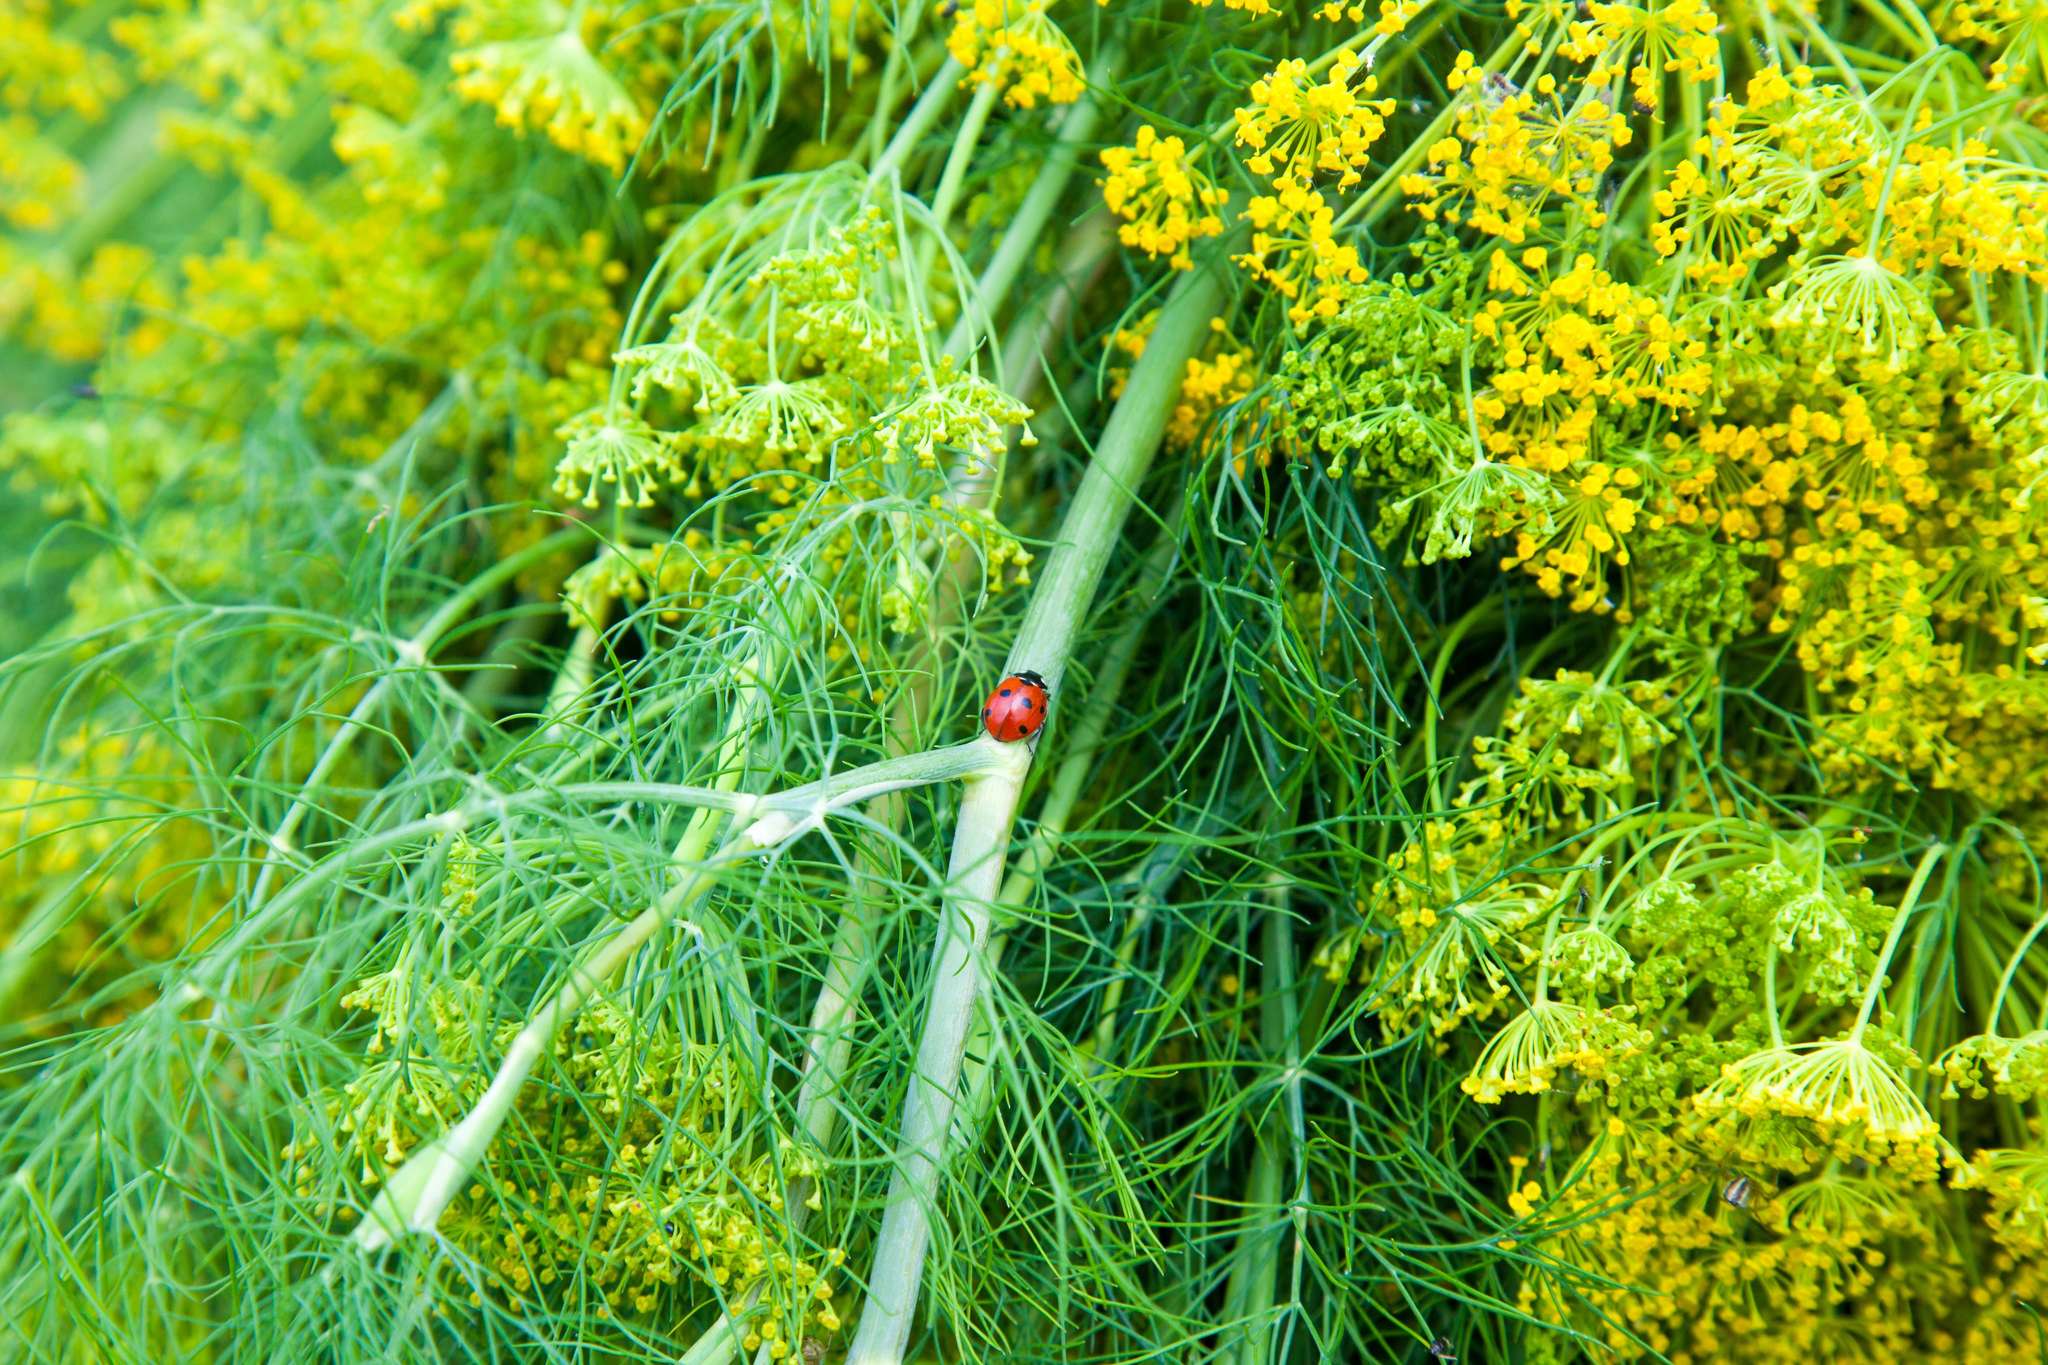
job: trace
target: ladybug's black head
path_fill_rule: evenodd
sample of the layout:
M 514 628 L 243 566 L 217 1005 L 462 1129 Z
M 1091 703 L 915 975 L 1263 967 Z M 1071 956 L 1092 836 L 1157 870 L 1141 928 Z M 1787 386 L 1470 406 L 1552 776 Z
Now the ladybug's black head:
M 1042 676 L 1033 670 L 1019 670 L 1011 675 L 1025 684 L 1043 689 L 1048 686 Z

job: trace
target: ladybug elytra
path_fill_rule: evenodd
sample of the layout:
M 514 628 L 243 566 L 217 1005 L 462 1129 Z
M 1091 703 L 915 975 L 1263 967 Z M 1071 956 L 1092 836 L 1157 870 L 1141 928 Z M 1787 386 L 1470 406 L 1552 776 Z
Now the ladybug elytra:
M 981 713 L 984 726 L 990 736 L 1005 743 L 1028 739 L 1041 731 L 1046 716 L 1048 689 L 1044 679 L 1034 671 L 1022 670 L 1004 678 L 988 698 Z

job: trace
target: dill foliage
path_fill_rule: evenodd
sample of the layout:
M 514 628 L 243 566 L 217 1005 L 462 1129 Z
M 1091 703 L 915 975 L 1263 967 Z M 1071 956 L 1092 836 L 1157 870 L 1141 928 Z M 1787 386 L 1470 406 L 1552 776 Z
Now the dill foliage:
M 135 5 L 14 0 L 0 37 L 0 1356 L 29 1361 L 451 1360 L 759 1362 L 2042 1361 L 2048 1270 L 2048 917 L 2037 850 L 2048 830 L 2048 20 L 2039 0 L 1847 3 L 1252 0 L 759 0 L 161 0 Z M 1052 712 L 1031 744 L 998 744 L 975 719 L 995 679 L 1028 668 L 1048 681 Z

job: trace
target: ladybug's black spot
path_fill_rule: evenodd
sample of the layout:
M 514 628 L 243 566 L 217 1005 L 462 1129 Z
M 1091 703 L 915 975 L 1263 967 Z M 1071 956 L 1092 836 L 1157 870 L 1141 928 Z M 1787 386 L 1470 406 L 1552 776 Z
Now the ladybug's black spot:
M 1031 731 L 1031 726 L 1027 723 L 1019 723 L 1019 731 L 1020 735 L 1028 735 Z
M 1027 710 L 1033 709 L 1033 701 L 1028 697 L 1021 699 L 1021 706 Z
M 1007 688 L 1001 688 L 997 694 L 1001 697 L 1007 697 L 1011 695 L 1011 689 Z

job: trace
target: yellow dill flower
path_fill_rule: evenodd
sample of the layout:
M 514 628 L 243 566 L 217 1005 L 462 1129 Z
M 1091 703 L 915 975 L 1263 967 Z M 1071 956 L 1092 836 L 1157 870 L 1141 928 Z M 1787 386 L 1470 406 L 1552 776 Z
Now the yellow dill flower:
M 968 72 L 966 83 L 998 85 L 1006 103 L 1022 108 L 1035 107 L 1041 100 L 1054 104 L 1073 103 L 1086 88 L 1079 55 L 1065 33 L 1046 15 L 1047 0 L 970 0 L 958 6 L 947 42 L 949 52 Z
M 1100 155 L 1109 174 L 1103 182 L 1105 204 L 1120 219 L 1118 235 L 1123 244 L 1154 256 L 1167 256 L 1175 269 L 1191 269 L 1190 242 L 1221 234 L 1224 225 L 1217 211 L 1227 202 L 1227 194 L 1190 163 L 1184 141 L 1178 136 L 1160 137 L 1150 125 L 1141 126 L 1131 147 L 1107 147 Z
M 76 162 L 38 134 L 36 121 L 24 115 L 0 119 L 0 218 L 20 229 L 45 231 L 75 212 L 83 200 L 85 173 Z
M 1384 37 L 1396 35 L 1404 31 L 1409 23 L 1425 9 L 1425 0 L 1380 0 L 1372 30 L 1375 36 Z M 1332 23 L 1348 21 L 1354 24 L 1362 23 L 1370 12 L 1362 0 L 1326 0 L 1311 12 L 1318 18 Z
M 901 451 L 909 451 L 922 469 L 939 469 L 941 451 L 957 452 L 965 456 L 965 473 L 980 474 L 987 463 L 997 462 L 1006 449 L 1008 429 L 1023 426 L 1022 444 L 1033 443 L 1027 423 L 1033 411 L 982 377 L 962 374 L 938 383 L 928 378 L 916 383 L 914 395 L 876 420 L 875 437 L 883 452 L 883 462 L 893 462 Z
M 789 381 L 772 376 L 758 383 L 742 387 L 703 430 L 703 438 L 728 445 L 749 447 L 776 456 L 795 454 L 807 465 L 822 464 L 830 444 L 850 427 L 849 417 L 831 381 L 823 376 Z
M 1546 963 L 1551 976 L 1568 990 L 1574 990 L 1590 996 L 1604 989 L 1616 989 L 1634 974 L 1635 962 L 1629 951 L 1603 929 L 1588 924 L 1559 935 L 1551 946 Z
M 635 415 L 598 408 L 579 415 L 557 430 L 567 444 L 557 466 L 554 490 L 591 508 L 598 506 L 600 486 L 613 487 L 624 506 L 652 507 L 654 489 L 681 479 L 683 472 L 676 455 L 674 437 L 656 430 Z
M 1212 415 L 1249 394 L 1257 381 L 1253 352 L 1232 342 L 1221 319 L 1211 319 L 1211 339 L 1202 352 L 1188 361 L 1176 405 L 1169 419 L 1166 437 L 1169 447 L 1185 451 L 1196 449 Z M 1133 360 L 1141 356 L 1159 316 L 1155 310 L 1129 328 L 1118 329 L 1111 338 L 1111 347 Z M 1111 371 L 1111 393 L 1121 396 L 1128 372 L 1120 368 Z M 1232 452 L 1242 457 L 1242 449 Z
M 88 121 L 100 120 L 123 91 L 126 83 L 114 54 L 88 45 L 66 29 L 52 29 L 47 5 L 36 0 L 18 0 L 0 9 L 0 105 L 14 111 L 68 112 Z
M 1526 568 L 1546 595 L 1561 596 L 1569 591 L 1573 610 L 1603 612 L 1616 608 L 1608 596 L 1607 565 L 1626 566 L 1631 560 L 1625 539 L 1635 530 L 1643 505 L 1639 492 L 1640 476 L 1635 469 L 1592 462 L 1578 476 L 1556 483 L 1557 501 L 1544 509 L 1541 522 L 1527 524 L 1516 533 L 1514 552 L 1502 560 L 1503 569 Z
M 478 44 L 458 51 L 451 57 L 456 93 L 468 100 L 494 107 L 499 124 L 520 131 L 542 131 L 556 146 L 618 173 L 647 131 L 648 117 L 622 83 L 592 52 L 580 22 L 568 18 L 562 28 L 539 35 Z
M 632 393 L 636 401 L 643 400 L 652 386 L 676 395 L 689 408 L 716 412 L 738 398 L 738 386 L 731 372 L 730 354 L 735 346 L 724 324 L 693 310 L 674 315 L 667 340 L 631 347 L 613 354 L 615 364 L 633 369 Z
M 2015 77 L 2048 80 L 2048 7 L 2035 0 L 1951 0 L 1934 12 L 1934 21 L 1944 36 L 1955 41 L 1972 42 L 1999 49 L 1989 68 L 1989 88 L 1995 91 L 2009 88 Z
M 1425 510 L 1423 547 L 1419 559 L 1426 564 L 1470 556 L 1475 539 L 1504 535 L 1518 527 L 1541 539 L 1556 533 L 1555 510 L 1564 500 L 1549 478 L 1541 473 L 1475 454 L 1470 461 L 1396 505 L 1399 511 Z
M 335 107 L 332 146 L 337 156 L 358 179 L 366 203 L 398 202 L 427 212 L 444 206 L 453 171 L 424 129 L 402 125 L 366 105 L 344 103 Z
M 316 6 L 249 7 L 238 0 L 199 0 L 196 4 L 122 15 L 109 23 L 108 34 L 133 53 L 144 78 L 177 82 L 206 103 L 245 123 L 290 113 L 297 106 L 313 73 L 309 59 L 317 28 L 355 28 L 354 33 L 329 32 L 322 34 L 332 52 L 345 52 L 351 45 L 379 46 L 363 32 L 363 16 Z
M 1957 1182 L 1967 1187 L 1986 1191 L 1992 1206 L 1986 1220 L 1999 1244 L 2014 1251 L 2037 1256 L 2048 1249 L 2048 1151 L 2006 1148 L 1978 1152 Z
M 1740 132 L 1746 118 L 1767 134 L 1776 130 L 1770 115 L 1755 115 L 1742 102 L 1725 97 L 1714 104 L 1703 132 L 1651 200 L 1657 216 L 1651 224 L 1650 241 L 1660 256 L 1680 258 L 1690 280 L 1707 288 L 1734 285 L 1748 276 L 1754 265 L 1776 253 L 1788 235 L 1793 219 L 1766 178 L 1775 154 L 1766 143 Z M 1751 81 L 1752 105 L 1761 109 L 1790 96 L 1791 88 L 1775 67 Z
M 1358 183 L 1368 162 L 1370 149 L 1382 135 L 1394 101 L 1365 99 L 1377 90 L 1376 79 L 1368 75 L 1354 87 L 1353 79 L 1365 66 L 1363 57 L 1348 49 L 1339 54 L 1323 82 L 1311 83 L 1305 61 L 1288 58 L 1250 87 L 1250 105 L 1235 111 L 1236 143 L 1251 150 L 1246 163 L 1256 174 L 1274 177 L 1279 188 L 1307 187 L 1318 174 L 1335 178 L 1331 188 L 1341 191 Z
M 1453 132 L 1427 148 L 1425 170 L 1405 174 L 1399 183 L 1411 209 L 1426 221 L 1468 227 L 1518 245 L 1538 233 L 1544 212 L 1561 200 L 1595 228 L 1606 221 L 1599 194 L 1600 181 L 1631 134 L 1626 123 L 1601 100 L 1581 100 L 1566 107 L 1553 86 L 1546 91 L 1507 91 L 1462 102 L 1453 120 Z M 1461 72 L 1454 70 L 1449 78 L 1455 87 Z
M 1658 108 L 1667 76 L 1689 83 L 1710 84 L 1720 77 L 1719 48 L 1715 33 L 1720 21 L 1706 0 L 1675 0 L 1660 6 L 1595 1 L 1587 7 L 1588 19 L 1573 23 L 1560 51 L 1572 60 L 1593 63 L 1585 76 L 1589 86 L 1619 86 L 1625 77 L 1634 100 L 1648 111 Z
M 1980 1099 L 1994 1090 L 2022 1103 L 2048 1091 L 2048 1031 L 2034 1030 L 2015 1038 L 1991 1033 L 1977 1035 L 1953 1045 L 1936 1062 L 1934 1070 L 1945 1078 L 1943 1096 L 1952 1097 L 1964 1092 Z
M 1299 329 L 1314 320 L 1335 317 L 1342 305 L 1344 284 L 1363 284 L 1370 277 L 1353 246 L 1337 242 L 1334 210 L 1314 195 L 1305 210 L 1298 211 L 1280 198 L 1259 195 L 1248 206 L 1247 215 L 1253 227 L 1250 249 L 1234 258 L 1239 265 L 1274 288 L 1288 303 L 1289 317 Z
M 1800 326 L 1812 329 L 1838 346 L 1847 342 L 1891 371 L 1899 369 L 1931 338 L 1941 334 L 1942 326 L 1923 291 L 1870 250 L 1815 259 L 1770 292 L 1781 304 L 1771 319 L 1779 326 Z
M 1749 1117 L 1768 1115 L 1804 1119 L 1829 1128 L 1855 1128 L 1882 1145 L 1903 1148 L 1939 1143 L 1940 1127 L 1891 1063 L 1867 1046 L 1861 1028 L 1845 1037 L 1771 1047 L 1724 1066 L 1721 1077 L 1695 1099 L 1697 1107 L 1709 1116 L 1733 1111 Z
M 1606 1077 L 1614 1064 L 1633 1056 L 1649 1044 L 1649 1035 L 1635 1025 L 1602 1010 L 1539 998 L 1490 1040 L 1460 1088 L 1479 1103 L 1495 1104 L 1508 1094 L 1537 1094 L 1548 1090 L 1560 1072 L 1571 1068 L 1594 1080 Z
M 1196 357 L 1188 361 L 1177 402 L 1168 423 L 1166 438 L 1171 447 L 1182 450 L 1195 449 L 1210 416 L 1249 394 L 1256 380 L 1255 361 L 1251 352 L 1243 349 L 1225 350 L 1210 358 Z
M 1993 157 L 1987 143 L 1972 137 L 1958 146 L 1911 142 L 1890 172 L 1891 184 L 1887 193 L 1884 170 L 1869 166 L 1861 168 L 1865 200 L 1886 202 L 1886 253 L 1904 272 L 1948 269 L 1987 274 L 1998 272 L 2039 281 L 2048 271 L 2048 194 L 2036 172 Z
M 672 622 L 707 603 L 713 590 L 729 576 L 744 573 L 750 561 L 748 543 L 743 539 L 715 545 L 702 532 L 691 530 L 675 542 L 659 546 L 613 549 L 571 574 L 561 590 L 565 611 L 572 624 L 601 629 L 609 619 L 611 603 L 657 602 L 662 620 Z

